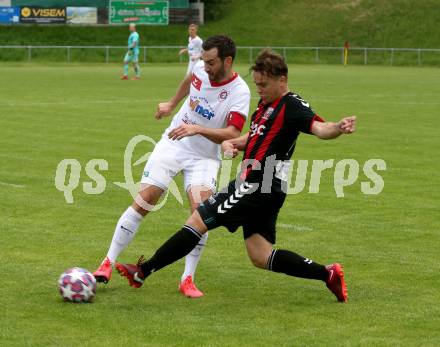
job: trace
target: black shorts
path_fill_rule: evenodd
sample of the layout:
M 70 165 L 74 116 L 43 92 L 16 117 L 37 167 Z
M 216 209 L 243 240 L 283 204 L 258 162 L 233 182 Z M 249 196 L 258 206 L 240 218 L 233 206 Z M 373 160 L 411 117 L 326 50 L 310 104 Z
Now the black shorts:
M 231 233 L 235 232 L 239 226 L 243 226 L 243 234 L 245 239 L 253 234 L 257 233 L 261 235 L 268 241 L 273 244 L 276 242 L 276 222 L 279 211 L 285 200 L 285 194 L 276 192 L 268 193 L 262 193 L 258 190 L 255 190 L 255 183 L 241 182 L 233 180 L 225 189 L 206 200 L 198 207 L 198 211 L 209 230 L 222 226 L 226 227 Z

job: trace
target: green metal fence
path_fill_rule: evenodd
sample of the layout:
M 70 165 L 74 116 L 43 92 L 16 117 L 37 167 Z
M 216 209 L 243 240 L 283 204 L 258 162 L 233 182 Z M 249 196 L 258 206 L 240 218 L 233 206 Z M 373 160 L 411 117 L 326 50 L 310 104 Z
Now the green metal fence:
M 32 62 L 47 61 L 71 63 L 76 62 L 93 62 L 110 63 L 121 62 L 126 51 L 126 46 L 28 46 L 6 45 L 0 47 L 0 61 L 27 61 Z M 440 49 L 402 48 L 384 48 L 354 47 L 349 50 L 348 64 L 361 65 L 424 66 L 440 66 Z M 344 64 L 343 47 L 271 47 L 276 51 L 283 55 L 288 63 L 307 64 Z M 177 54 L 181 46 L 141 46 L 140 51 L 140 61 L 144 63 L 169 63 L 186 61 L 185 57 Z M 251 64 L 260 50 L 267 47 L 249 46 L 239 46 L 237 49 L 236 62 Z

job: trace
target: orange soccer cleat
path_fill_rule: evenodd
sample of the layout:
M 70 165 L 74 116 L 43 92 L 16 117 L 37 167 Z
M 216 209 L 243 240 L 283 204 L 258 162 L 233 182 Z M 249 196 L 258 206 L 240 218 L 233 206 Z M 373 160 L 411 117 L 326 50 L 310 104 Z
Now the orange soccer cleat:
M 180 283 L 179 287 L 179 291 L 184 295 L 189 298 L 197 298 L 201 297 L 205 294 L 199 290 L 195 285 L 192 279 L 192 275 L 189 275 Z
M 98 268 L 93 274 L 93 275 L 98 283 L 99 282 L 108 283 L 111 277 L 112 271 L 112 265 L 107 256 Z
M 335 263 L 336 264 L 327 265 L 326 268 L 329 273 L 329 276 L 326 282 L 327 287 L 337 298 L 339 302 L 347 302 L 348 297 L 347 290 L 344 278 L 344 272 L 341 264 Z

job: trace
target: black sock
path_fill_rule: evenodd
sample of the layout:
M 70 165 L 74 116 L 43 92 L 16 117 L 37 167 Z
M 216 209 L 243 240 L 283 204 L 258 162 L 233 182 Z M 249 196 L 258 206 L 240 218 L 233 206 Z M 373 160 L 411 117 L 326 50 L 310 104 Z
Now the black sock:
M 271 255 L 268 260 L 267 269 L 271 271 L 282 273 L 292 276 L 310 279 L 314 279 L 326 281 L 328 277 L 328 272 L 325 266 L 321 265 L 303 257 L 293 252 L 285 250 L 273 250 Z
M 190 253 L 199 242 L 202 236 L 192 227 L 185 225 L 181 230 L 176 233 L 163 244 L 149 260 L 141 264 L 142 271 L 145 277 L 149 276 L 153 272 L 157 271 Z

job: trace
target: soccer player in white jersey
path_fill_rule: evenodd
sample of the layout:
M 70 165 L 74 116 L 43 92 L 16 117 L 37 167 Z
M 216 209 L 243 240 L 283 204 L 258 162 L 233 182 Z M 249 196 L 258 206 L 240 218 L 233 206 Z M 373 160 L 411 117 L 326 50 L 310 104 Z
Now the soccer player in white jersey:
M 195 24 L 190 24 L 188 28 L 189 37 L 188 40 L 188 44 L 187 48 L 181 49 L 178 54 L 180 55 L 188 52 L 189 60 L 187 71 L 187 75 L 191 74 L 194 67 L 200 60 L 202 51 L 203 40 L 197 35 L 198 30 L 198 26 Z
M 128 245 L 134 237 L 142 220 L 166 190 L 176 174 L 183 172 L 184 186 L 193 212 L 201 202 L 213 194 L 216 188 L 217 175 L 220 164 L 220 145 L 223 141 L 239 136 L 249 111 L 250 91 L 246 83 L 233 69 L 233 62 L 236 51 L 235 44 L 229 37 L 218 35 L 209 38 L 203 43 L 202 60 L 194 66 L 193 73 L 185 77 L 174 96 L 167 102 L 159 103 L 156 115 L 157 119 L 169 116 L 182 99 L 188 96 L 180 109 L 174 116 L 169 127 L 165 131 L 146 164 L 141 181 L 140 191 L 133 203 L 122 215 L 118 221 L 108 253 L 94 275 L 99 282 L 109 282 L 113 266 L 119 267 L 115 260 Z M 186 258 L 184 272 L 178 289 L 187 297 L 199 297 L 204 295 L 194 284 L 194 274 L 207 239 L 206 235 Z

